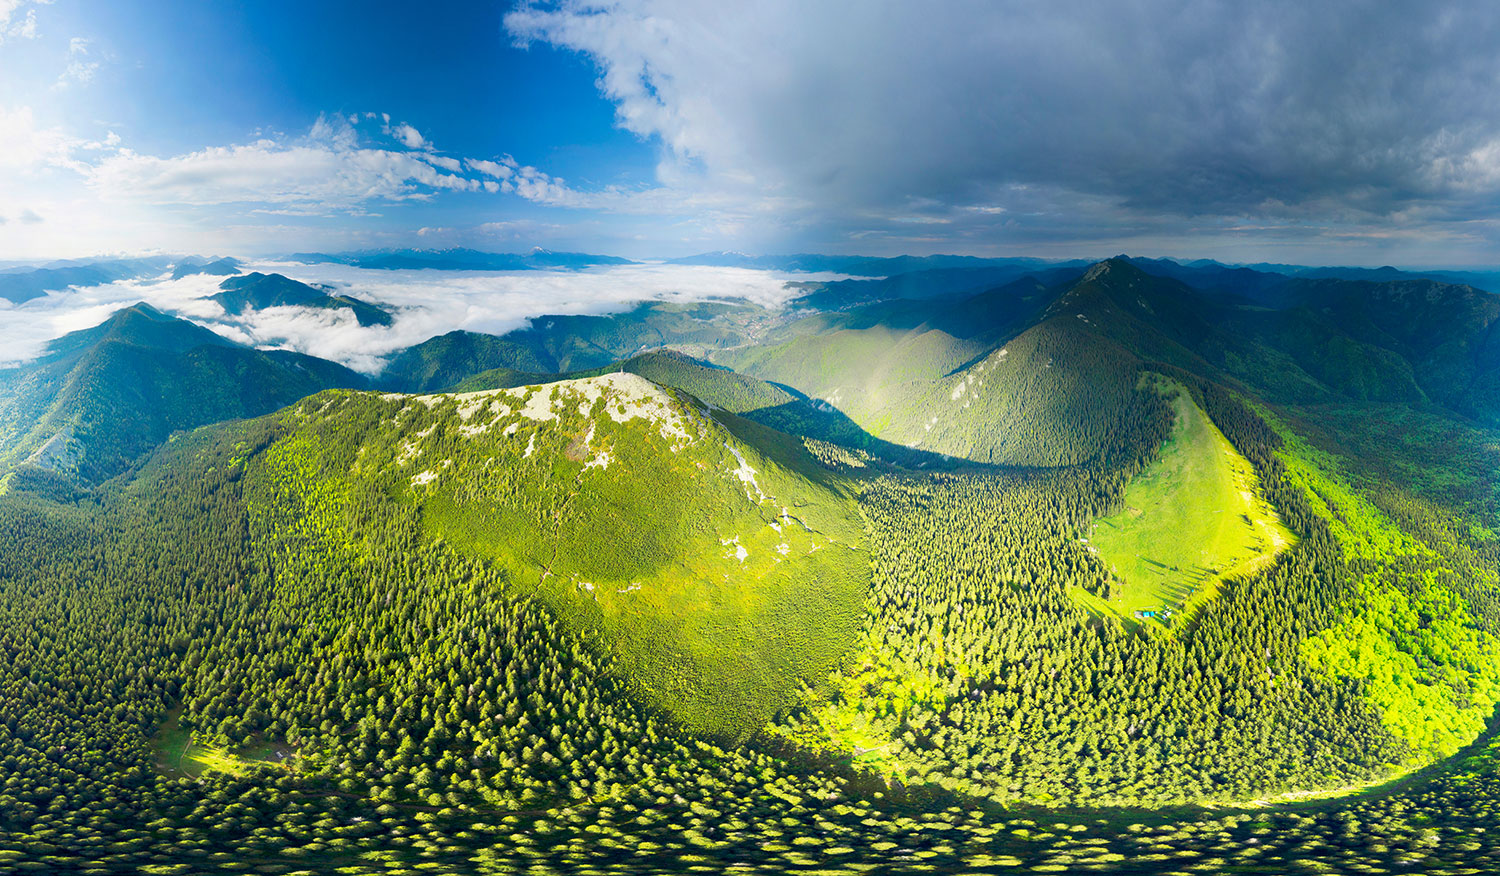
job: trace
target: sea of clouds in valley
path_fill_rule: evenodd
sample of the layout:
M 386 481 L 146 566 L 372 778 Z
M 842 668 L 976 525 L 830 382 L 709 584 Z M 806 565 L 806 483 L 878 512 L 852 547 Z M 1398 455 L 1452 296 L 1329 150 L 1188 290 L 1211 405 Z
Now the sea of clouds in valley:
M 834 275 L 792 274 L 739 268 L 643 264 L 576 271 L 471 272 L 428 270 L 394 271 L 362 269 L 333 264 L 306 265 L 266 262 L 245 265 L 245 271 L 279 272 L 297 280 L 336 287 L 336 292 L 384 305 L 393 311 L 393 325 L 360 327 L 351 311 L 278 307 L 231 316 L 209 297 L 217 293 L 222 277 L 192 276 L 176 280 L 166 277 L 73 288 L 14 306 L 0 299 L 0 366 L 17 364 L 41 355 L 49 341 L 70 332 L 97 325 L 118 309 L 142 301 L 164 311 L 197 322 L 232 340 L 260 347 L 289 349 L 331 359 L 368 374 L 378 371 L 389 354 L 455 329 L 500 334 L 523 326 L 542 314 L 601 314 L 618 312 L 642 301 L 693 302 L 711 300 L 743 300 L 770 307 L 780 306 L 797 293 L 786 286 L 789 280 L 829 279 Z

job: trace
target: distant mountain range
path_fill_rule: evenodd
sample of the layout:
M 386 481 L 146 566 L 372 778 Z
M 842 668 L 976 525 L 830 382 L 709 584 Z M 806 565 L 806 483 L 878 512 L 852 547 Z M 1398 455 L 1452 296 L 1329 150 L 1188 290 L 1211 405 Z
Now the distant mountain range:
M 1342 399 L 1436 406 L 1484 424 L 1500 424 L 1500 298 L 1478 287 L 1389 268 L 1365 269 L 1232 266 L 1209 260 L 1186 261 L 1120 256 L 1090 267 L 1074 262 L 956 257 L 857 259 L 829 256 L 756 257 L 719 253 L 678 261 L 848 271 L 926 266 L 890 276 L 801 284 L 792 309 L 772 312 L 752 305 L 647 303 L 615 316 L 543 316 L 503 336 L 454 331 L 397 353 L 372 381 L 381 388 L 431 392 L 478 379 L 483 386 L 588 371 L 665 347 L 726 365 L 795 393 L 795 399 L 822 400 L 878 441 L 982 461 L 1043 465 L 1078 461 L 1103 449 L 1089 437 L 1112 403 L 1095 395 L 1105 387 L 1068 363 L 1117 353 L 1246 382 L 1268 399 L 1306 405 Z M 393 324 L 391 309 L 279 274 L 257 272 L 225 278 L 213 299 L 233 316 L 280 305 L 348 311 L 365 327 Z M 927 423 L 952 382 L 1008 341 L 1013 362 L 1023 353 L 1038 357 L 1034 379 L 990 410 L 971 405 Z M 134 274 L 238 271 L 237 261 L 193 257 L 68 264 L 0 273 L 0 288 L 32 289 L 69 280 L 107 282 Z M 506 258 L 556 265 L 604 257 L 536 251 L 525 256 L 408 250 L 324 257 L 363 264 L 498 264 Z M 1066 397 L 1090 411 L 1089 425 L 1071 424 L 1067 413 L 1049 410 L 1043 421 L 1071 431 L 1070 448 L 1058 456 L 1033 426 L 1025 431 L 1026 448 L 970 419 L 1008 423 Z M 1113 291 L 1108 304 L 1073 305 L 1081 290 L 1115 288 L 1125 276 L 1132 293 Z M 1082 326 L 1111 326 L 1106 344 L 1077 335 Z M 68 336 L 29 369 L 41 368 L 78 339 Z M 1056 308 L 1072 308 L 1072 322 L 1054 320 Z M 1107 390 L 1123 400 L 1131 388 L 1123 385 Z M 227 344 L 211 332 L 202 344 Z M 950 429 L 960 443 L 942 440 Z
M 239 273 L 241 269 L 241 262 L 231 257 L 226 257 L 210 260 L 195 256 L 191 256 L 181 260 L 173 267 L 172 278 L 177 279 L 192 275 L 232 276 Z
M 382 387 L 409 392 L 428 392 L 448 388 L 478 373 L 499 368 L 530 374 L 560 374 L 599 368 L 645 351 L 670 346 L 706 355 L 719 348 L 745 343 L 756 325 L 766 319 L 766 311 L 751 305 L 719 303 L 680 304 L 651 302 L 613 316 L 547 315 L 533 319 L 530 326 L 499 336 L 457 330 L 416 345 L 393 356 L 377 380 Z
M 1415 279 L 1428 279 L 1446 283 L 1470 285 L 1493 292 L 1500 291 L 1500 271 L 1414 270 L 1387 266 L 1376 268 L 1348 267 L 1312 267 L 1278 264 L 1230 265 L 1211 260 L 1196 260 L 1180 262 L 1172 259 L 1154 259 L 1122 255 L 1117 257 L 1128 261 L 1149 273 L 1174 278 L 1206 291 L 1243 292 L 1282 285 L 1288 279 L 1329 279 L 1374 282 L 1390 282 Z
M 280 306 L 293 306 L 332 310 L 346 309 L 351 311 L 361 326 L 390 325 L 393 320 L 389 311 L 377 305 L 349 296 L 332 294 L 332 290 L 327 287 L 309 285 L 275 273 L 267 274 L 253 272 L 246 275 L 231 277 L 220 284 L 222 292 L 210 297 L 232 315 L 239 316 L 248 311 Z
M 1054 261 L 1032 258 L 985 258 L 957 255 L 877 257 L 818 254 L 756 255 L 734 252 L 714 252 L 666 260 L 669 265 L 736 267 L 797 273 L 836 273 L 864 279 L 804 284 L 805 293 L 798 305 L 817 308 L 845 307 L 867 301 L 949 295 L 1005 283 L 1030 274 L 1051 283 L 1080 275 L 1093 261 L 1080 259 Z M 1315 267 L 1265 263 L 1234 265 L 1206 259 L 1184 260 L 1117 256 L 1156 276 L 1172 277 L 1202 291 L 1253 299 L 1292 280 L 1326 279 L 1377 282 L 1424 279 L 1500 292 L 1500 270 L 1468 270 L 1341 267 Z M 241 261 L 232 257 L 154 256 L 138 258 L 83 259 L 0 268 L 0 298 L 17 304 L 74 286 L 87 286 L 159 276 L 168 271 L 174 280 L 193 275 L 234 276 L 245 268 Z M 633 260 L 607 255 L 534 249 L 525 253 L 494 253 L 471 249 L 426 250 L 405 248 L 332 253 L 300 252 L 283 258 L 305 264 L 337 264 L 366 269 L 484 271 L 574 270 L 634 264 Z
M 167 270 L 173 262 L 168 258 L 142 258 L 73 262 L 56 262 L 40 267 L 23 266 L 0 271 L 0 298 L 18 304 L 75 286 L 93 286 L 131 279 L 156 276 Z
M 288 259 L 308 264 L 333 263 L 368 269 L 405 270 L 461 270 L 484 271 L 558 270 L 575 270 L 592 267 L 632 264 L 630 260 L 611 256 L 566 252 L 555 252 L 539 249 L 526 253 L 493 253 L 461 248 L 443 250 L 394 249 L 331 254 L 323 253 L 294 253 Z
M 945 269 L 1003 268 L 1037 271 L 1063 265 L 1086 266 L 1088 261 L 1054 262 L 1032 258 L 984 258 L 956 255 L 878 257 L 829 255 L 823 254 L 753 255 L 736 252 L 713 252 L 669 260 L 667 264 L 734 267 L 793 272 L 830 272 L 865 277 L 886 277 L 918 271 Z
M 364 387 L 366 378 L 336 363 L 289 351 L 263 351 L 236 344 L 204 328 L 141 303 L 118 311 L 98 326 L 66 335 L 53 342 L 42 357 L 18 368 L 0 369 L 0 469 L 24 462 L 93 483 L 115 476 L 176 431 L 223 420 L 266 414 L 307 395 L 329 387 Z
M 1098 364 L 1118 358 L 1163 363 L 1246 383 L 1271 400 L 1293 403 L 1324 403 L 1348 400 L 1436 405 L 1490 425 L 1500 425 L 1500 298 L 1473 287 L 1411 277 L 1389 282 L 1297 277 L 1210 265 L 1186 266 L 1115 258 L 1055 283 L 1029 278 L 982 292 L 963 291 L 921 299 L 860 300 L 885 280 L 826 285 L 822 295 L 843 289 L 855 303 L 785 324 L 750 345 L 734 347 L 715 361 L 830 402 L 882 438 L 979 460 L 1031 465 L 1075 462 L 1101 452 L 1110 436 L 1097 427 L 1131 389 L 1126 384 L 1108 387 L 1098 375 L 1124 372 Z M 1005 363 L 1024 363 L 1016 382 L 1002 381 L 995 358 L 1003 348 Z M 1067 399 L 1080 405 L 1072 414 L 1052 407 Z M 967 402 L 956 410 L 944 404 L 951 392 Z M 909 276 L 894 288 L 897 293 L 913 285 Z
M 1040 267 L 1023 263 L 975 267 L 943 268 L 917 270 L 874 279 L 853 279 L 824 282 L 795 281 L 790 285 L 804 292 L 792 301 L 796 307 L 820 310 L 839 310 L 868 303 L 898 299 L 920 299 L 973 295 L 1029 277 L 1051 286 L 1080 276 L 1088 265 L 1070 262 Z
M 1099 376 L 1132 373 L 1125 363 L 1163 363 L 1251 386 L 1264 398 L 1281 403 L 1318 404 L 1347 400 L 1445 409 L 1483 424 L 1500 425 L 1500 298 L 1477 288 L 1404 275 L 1389 281 L 1283 274 L 1211 263 L 1117 257 L 1087 268 L 1046 263 L 1027 273 L 1024 263 L 930 269 L 883 278 L 809 284 L 793 309 L 769 310 L 745 303 L 645 304 L 615 316 L 544 316 L 501 336 L 455 330 L 398 352 L 370 379 L 317 358 L 237 347 L 218 335 L 142 306 L 123 311 L 103 326 L 56 340 L 42 360 L 0 373 L 12 422 L 42 423 L 0 438 L 0 453 L 15 462 L 56 436 L 108 433 L 109 460 L 79 470 L 115 472 L 165 430 L 235 411 L 265 411 L 312 387 L 369 385 L 405 392 L 487 388 L 589 373 L 628 360 L 653 379 L 676 380 L 768 425 L 857 448 L 884 448 L 888 458 L 913 450 L 983 462 L 1048 466 L 1074 464 L 1108 450 L 1112 417 L 1127 415 L 1133 377 L 1110 383 Z M 391 325 L 392 312 L 378 305 L 277 274 L 252 273 L 225 279 L 213 299 L 233 316 L 278 305 L 349 310 L 362 326 Z M 199 416 L 195 404 L 142 431 L 116 420 L 87 422 L 106 406 L 85 400 L 57 403 L 71 384 L 115 398 L 202 378 L 228 400 Z M 710 361 L 742 371 L 733 385 L 701 364 Z M 632 359 L 664 348 L 689 355 L 688 360 Z M 766 400 L 751 407 L 725 400 L 747 393 Z M 53 408 L 70 411 L 68 424 L 42 415 Z

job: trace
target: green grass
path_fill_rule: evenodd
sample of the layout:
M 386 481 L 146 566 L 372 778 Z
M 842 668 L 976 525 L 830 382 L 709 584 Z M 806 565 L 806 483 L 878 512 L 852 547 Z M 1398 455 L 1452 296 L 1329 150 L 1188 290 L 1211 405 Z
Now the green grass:
M 1291 543 L 1293 537 L 1259 493 L 1257 480 L 1251 466 L 1233 447 L 1180 385 L 1153 374 L 1142 377 L 1142 388 L 1157 390 L 1170 398 L 1176 415 L 1172 432 L 1157 461 L 1132 481 L 1125 493 L 1123 511 L 1097 521 L 1086 539 L 1117 580 L 1105 605 L 1128 619 L 1140 611 L 1183 613 L 1211 597 L 1226 577 L 1248 574 Z
M 165 776 L 184 775 L 194 777 L 213 771 L 237 775 L 242 775 L 259 766 L 285 767 L 284 760 L 291 752 L 286 748 L 262 740 L 234 751 L 222 747 L 205 745 L 194 739 L 193 733 L 181 725 L 179 718 L 180 710 L 173 710 L 151 740 L 158 770 Z

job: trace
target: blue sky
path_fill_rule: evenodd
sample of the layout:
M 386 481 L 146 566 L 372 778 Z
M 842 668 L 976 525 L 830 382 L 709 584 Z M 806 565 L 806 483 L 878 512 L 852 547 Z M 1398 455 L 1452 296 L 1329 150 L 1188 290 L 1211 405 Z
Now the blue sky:
M 647 140 L 614 124 L 615 106 L 596 89 L 597 69 L 585 55 L 540 45 L 520 49 L 505 31 L 503 4 L 463 2 L 393 3 L 205 3 L 188 0 L 57 0 L 44 4 L 22 2 L 10 12 L 9 30 L 34 21 L 34 34 L 12 34 L 0 44 L 0 111 L 28 110 L 31 130 L 70 142 L 108 143 L 140 155 L 169 158 L 268 140 L 290 149 L 321 127 L 353 128 L 363 148 L 411 151 L 400 135 L 410 127 L 440 159 L 513 160 L 592 187 L 649 185 L 657 151 Z M 187 205 L 165 193 L 130 192 L 102 198 L 70 168 L 37 166 L 14 170 L 12 193 L 0 206 L 13 237 L 26 224 L 37 240 L 35 253 L 14 239 L 0 254 L 12 258 L 148 248 L 277 251 L 287 247 L 470 244 L 505 250 L 565 239 L 579 246 L 623 233 L 605 218 L 547 209 L 523 197 L 438 189 L 416 185 L 413 198 L 367 197 L 326 210 L 272 200 Z M 105 222 L 80 250 L 72 245 L 78 222 L 66 233 L 38 227 L 96 203 L 103 212 L 128 208 L 150 218 L 143 225 L 165 237 L 160 242 Z M 96 163 L 102 150 L 76 150 L 67 159 Z M 57 194 L 80 196 L 82 204 L 69 203 Z M 20 222 L 24 210 L 44 221 Z M 17 190 L 34 192 L 26 203 Z
M 190 2 L 183 0 L 0 0 L 0 258 L 17 259 L 156 250 L 249 254 L 388 246 L 575 249 L 651 258 L 711 250 L 1090 256 L 1118 253 L 1313 263 L 1495 265 L 1500 258 L 1500 15 L 1491 3 L 1235 2 L 893 2 L 710 4 L 672 0 L 516 3 Z
M 107 4 L 59 0 L 40 10 L 56 35 L 48 50 L 66 49 L 65 35 L 89 39 L 97 60 L 109 57 L 108 67 L 67 110 L 72 121 L 86 123 L 96 118 L 116 119 L 136 137 L 141 151 L 178 152 L 243 138 L 253 130 L 298 131 L 322 113 L 384 112 L 426 131 L 441 131 L 447 151 L 481 156 L 503 142 L 514 152 L 548 160 L 566 156 L 569 144 L 618 154 L 641 144 L 612 125 L 613 107 L 595 92 L 593 67 L 580 55 L 556 51 L 516 49 L 505 35 L 501 5 L 452 2 L 397 3 L 341 2 L 317 3 L 258 0 L 254 3 L 204 3 L 191 0 L 116 0 Z

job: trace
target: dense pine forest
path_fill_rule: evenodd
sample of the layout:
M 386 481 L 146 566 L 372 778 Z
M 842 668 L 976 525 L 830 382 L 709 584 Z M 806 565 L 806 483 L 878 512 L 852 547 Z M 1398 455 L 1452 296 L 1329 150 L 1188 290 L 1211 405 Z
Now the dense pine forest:
M 449 334 L 402 353 L 371 379 L 211 341 L 209 351 L 163 314 L 136 312 L 1 378 L 0 528 L 0 870 L 45 873 L 1295 873 L 1485 873 L 1500 869 L 1500 444 L 1487 389 L 1493 363 L 1441 339 L 1392 336 L 1412 320 L 1377 308 L 1305 345 L 1308 313 L 1332 323 L 1355 291 L 1324 282 L 1251 307 L 1114 260 L 1060 277 L 909 300 L 819 284 L 815 307 L 643 307 L 615 317 L 579 317 L 503 337 Z M 1145 525 L 1181 502 L 1140 485 L 1196 476 L 1226 478 L 1244 498 L 1231 523 L 1261 538 L 1220 562 Z M 122 409 L 117 379 L 158 393 L 178 367 L 218 388 L 201 410 L 172 410 L 133 430 L 96 412 Z M 146 375 L 99 367 L 100 354 L 156 364 Z M 1356 383 L 1334 381 L 1327 350 L 1358 363 Z M 1370 299 L 1409 310 L 1413 294 L 1395 288 Z M 1173 587 L 1147 589 L 1135 568 L 1150 567 Z M 209 353 L 246 364 L 204 373 Z

